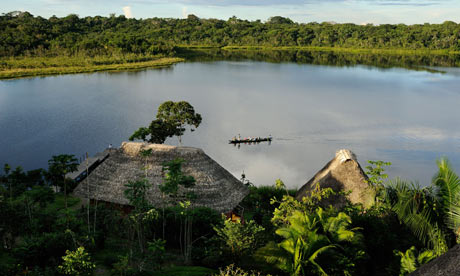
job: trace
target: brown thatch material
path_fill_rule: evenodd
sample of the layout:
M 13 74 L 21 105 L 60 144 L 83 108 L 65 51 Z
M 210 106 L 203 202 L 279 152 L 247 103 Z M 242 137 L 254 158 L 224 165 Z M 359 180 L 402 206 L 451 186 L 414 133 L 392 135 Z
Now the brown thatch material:
M 372 203 L 374 195 L 369 187 L 369 184 L 365 181 L 368 179 L 357 160 L 356 155 L 349 150 L 343 149 L 336 152 L 336 156 L 310 180 L 303 186 L 299 190 L 296 195 L 296 199 L 300 201 L 304 197 L 309 195 L 311 191 L 315 188 L 318 183 L 321 188 L 331 188 L 336 192 L 343 191 L 345 192 L 352 191 L 347 197 L 349 201 L 355 204 L 360 203 L 366 206 Z M 324 205 L 332 205 L 336 207 L 341 207 L 346 204 L 346 200 L 344 196 L 335 196 L 328 199 L 324 202 Z
M 456 245 L 447 252 L 439 257 L 422 266 L 418 269 L 408 276 L 456 276 L 460 275 L 460 245 Z
M 163 175 L 162 171 L 163 163 L 179 158 L 185 160 L 182 167 L 184 174 L 193 176 L 197 182 L 193 188 L 187 189 L 196 193 L 197 199 L 193 202 L 196 207 L 202 206 L 211 208 L 221 212 L 231 211 L 249 192 L 248 188 L 244 185 L 230 173 L 208 156 L 200 149 L 188 147 L 179 147 L 164 145 L 129 142 L 124 142 L 119 149 L 111 149 L 109 157 L 88 176 L 90 199 L 125 205 L 129 204 L 124 194 L 126 184 L 130 181 L 135 181 L 145 177 L 145 159 L 139 155 L 141 150 L 152 149 L 152 155 L 147 158 L 147 178 L 152 186 L 148 193 L 149 200 L 156 207 L 162 206 L 162 195 L 158 187 L 163 181 Z M 85 178 L 74 191 L 75 195 L 87 199 L 87 183 Z

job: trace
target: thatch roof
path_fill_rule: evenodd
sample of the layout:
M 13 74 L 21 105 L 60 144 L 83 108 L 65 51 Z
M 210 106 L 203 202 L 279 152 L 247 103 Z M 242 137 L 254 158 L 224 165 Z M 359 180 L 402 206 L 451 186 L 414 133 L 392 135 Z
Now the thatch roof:
M 90 199 L 94 199 L 124 205 L 130 205 L 124 194 L 126 184 L 130 181 L 134 181 L 144 178 L 147 171 L 147 178 L 152 186 L 148 192 L 148 197 L 153 206 L 161 206 L 163 202 L 159 186 L 163 181 L 162 163 L 179 158 L 185 160 L 182 166 L 182 171 L 187 175 L 193 176 L 196 181 L 195 187 L 186 190 L 195 192 L 197 198 L 194 202 L 194 207 L 202 206 L 211 208 L 221 212 L 231 211 L 249 192 L 248 188 L 244 185 L 230 173 L 213 160 L 200 149 L 196 148 L 131 142 L 124 142 L 119 149 L 112 149 L 108 158 L 90 173 L 88 178 Z M 74 191 L 75 195 L 87 199 L 87 182 L 85 178 Z M 147 158 L 147 170 L 144 170 L 145 164 L 145 159 L 139 155 L 140 151 L 152 149 L 152 155 Z
M 456 245 L 447 252 L 439 257 L 422 266 L 419 269 L 408 275 L 413 276 L 447 276 L 460 275 L 460 245 Z
M 308 196 L 318 183 L 321 188 L 331 188 L 336 192 L 343 191 L 347 192 L 351 190 L 351 194 L 347 195 L 348 200 L 353 203 L 362 203 L 365 207 L 372 203 L 374 195 L 369 188 L 369 184 L 365 181 L 368 179 L 357 160 L 356 155 L 349 150 L 343 149 L 338 151 L 337 150 L 335 157 L 311 179 L 306 184 L 300 188 L 296 195 L 296 199 L 300 201 L 303 197 Z M 344 196 L 335 196 L 328 199 L 324 202 L 324 205 L 332 205 L 336 207 L 341 207 L 347 202 Z

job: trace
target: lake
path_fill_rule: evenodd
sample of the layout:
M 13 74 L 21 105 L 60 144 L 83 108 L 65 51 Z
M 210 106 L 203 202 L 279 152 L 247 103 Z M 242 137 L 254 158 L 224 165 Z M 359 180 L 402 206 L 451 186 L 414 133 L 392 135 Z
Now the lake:
M 355 65 L 342 67 L 285 61 L 275 63 L 252 59 L 225 59 L 218 61 L 196 61 L 178 64 L 170 68 L 130 72 L 68 75 L 0 81 L 0 164 L 22 165 L 25 169 L 46 168 L 50 156 L 65 153 L 82 157 L 86 151 L 91 155 L 105 149 L 110 143 L 117 147 L 141 126 L 147 126 L 154 117 L 159 104 L 168 100 L 190 102 L 203 117 L 203 122 L 195 132 L 187 132 L 183 139 L 183 145 L 200 148 L 239 179 L 244 170 L 247 178 L 256 185 L 272 185 L 279 177 L 291 188 L 302 186 L 335 155 L 336 150 L 347 148 L 356 153 L 362 166 L 366 166 L 367 160 L 381 160 L 393 162 L 389 172 L 390 176 L 419 181 L 420 185 L 428 185 L 436 169 L 436 158 L 447 156 L 456 171 L 460 174 L 460 68 L 445 68 L 436 64 L 415 70 L 388 66 Z M 228 144 L 228 140 L 239 134 L 243 136 L 274 136 L 272 144 L 243 145 L 239 148 Z M 177 138 L 169 138 L 165 143 L 177 145 Z

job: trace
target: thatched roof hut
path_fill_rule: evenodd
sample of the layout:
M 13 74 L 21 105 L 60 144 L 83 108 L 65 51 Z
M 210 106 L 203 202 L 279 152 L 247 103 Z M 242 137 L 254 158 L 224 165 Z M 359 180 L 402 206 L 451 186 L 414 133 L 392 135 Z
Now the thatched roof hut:
M 369 188 L 369 184 L 365 181 L 368 179 L 357 160 L 356 155 L 349 150 L 343 149 L 336 152 L 335 158 L 334 158 L 312 178 L 303 186 L 299 190 L 296 195 L 296 199 L 300 201 L 304 197 L 309 195 L 311 191 L 315 188 L 318 183 L 321 188 L 331 188 L 336 192 L 342 191 L 346 192 L 351 191 L 351 193 L 347 195 L 348 200 L 353 203 L 361 203 L 365 206 L 367 206 L 373 202 L 374 195 Z M 340 208 L 346 204 L 346 200 L 344 196 L 337 195 L 327 199 L 323 202 L 325 206 L 332 205 Z
M 124 142 L 119 149 L 112 149 L 109 156 L 88 175 L 88 186 L 86 179 L 81 182 L 74 191 L 75 195 L 86 199 L 89 185 L 89 199 L 124 205 L 130 205 L 124 194 L 126 184 L 130 181 L 134 181 L 144 178 L 147 172 L 147 178 L 152 186 L 148 192 L 148 197 L 153 206 L 161 206 L 163 201 L 159 186 L 163 181 L 164 174 L 162 170 L 164 163 L 178 158 L 185 160 L 182 166 L 182 171 L 187 175 L 193 176 L 196 181 L 195 187 L 186 190 L 195 193 L 197 197 L 193 205 L 208 207 L 220 212 L 229 212 L 250 192 L 247 187 L 207 155 L 200 149 L 196 148 L 132 142 Z M 152 155 L 146 158 L 140 156 L 140 151 L 152 149 Z M 145 162 L 147 163 L 147 170 L 144 170 Z
M 419 269 L 408 275 L 413 276 L 454 276 L 460 275 L 460 245 L 456 245 L 447 252 L 439 257 L 433 260 L 428 263 L 423 265 Z

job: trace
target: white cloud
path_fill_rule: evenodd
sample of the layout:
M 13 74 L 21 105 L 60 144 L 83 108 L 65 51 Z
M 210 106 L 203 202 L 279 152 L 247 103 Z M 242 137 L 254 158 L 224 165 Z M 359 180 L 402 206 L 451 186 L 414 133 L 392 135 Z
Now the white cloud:
M 126 6 L 122 8 L 123 11 L 126 18 L 133 18 L 132 11 L 131 12 L 131 8 L 130 6 Z
M 427 140 L 431 141 L 436 140 L 445 140 L 449 138 L 450 136 L 442 130 L 441 129 L 425 127 L 414 127 L 410 128 L 407 128 L 402 130 L 402 134 L 406 137 L 410 139 L 421 140 Z

